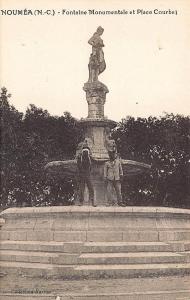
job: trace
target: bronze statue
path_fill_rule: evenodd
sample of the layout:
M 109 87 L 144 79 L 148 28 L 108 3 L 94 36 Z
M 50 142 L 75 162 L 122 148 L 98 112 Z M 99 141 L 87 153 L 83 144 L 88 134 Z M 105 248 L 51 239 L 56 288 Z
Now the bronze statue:
M 102 33 L 103 35 L 104 29 L 100 26 L 99 26 L 96 31 L 90 39 L 89 40 L 88 42 L 91 46 L 92 44 L 92 52 L 90 56 L 89 65 L 88 63 L 89 71 L 89 82 L 97 82 L 98 80 L 98 75 L 102 73 L 105 70 L 106 66 L 105 60 L 104 57 L 104 53 L 102 49 L 102 47 L 104 47 L 103 41 L 101 38 Z

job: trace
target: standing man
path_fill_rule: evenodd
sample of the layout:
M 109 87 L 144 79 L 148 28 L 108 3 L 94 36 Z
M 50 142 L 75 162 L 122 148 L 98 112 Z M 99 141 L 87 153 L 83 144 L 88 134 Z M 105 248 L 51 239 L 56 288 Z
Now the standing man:
M 91 178 L 91 156 L 90 149 L 84 142 L 80 155 L 78 155 L 77 160 L 78 175 L 79 187 L 79 197 L 80 205 L 83 205 L 85 185 L 87 186 L 89 194 L 89 201 L 93 204 L 91 205 L 96 206 L 94 202 L 94 190 Z
M 107 190 L 110 184 L 113 188 L 114 187 L 117 197 L 117 201 L 118 205 L 123 206 L 121 190 L 121 181 L 123 177 L 123 172 L 121 163 L 120 159 L 119 159 L 115 157 L 115 153 L 111 152 L 109 152 L 109 161 L 106 162 L 104 166 L 104 178 L 106 182 L 106 186 Z

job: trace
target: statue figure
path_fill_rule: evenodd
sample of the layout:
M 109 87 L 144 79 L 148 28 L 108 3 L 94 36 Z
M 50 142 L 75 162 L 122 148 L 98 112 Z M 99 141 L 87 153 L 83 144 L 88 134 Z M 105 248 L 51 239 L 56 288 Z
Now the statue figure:
M 84 146 L 88 147 L 90 150 L 91 152 L 93 147 L 93 142 L 91 138 L 87 137 L 85 137 L 84 142 Z
M 76 159 L 81 155 L 83 147 L 85 147 L 89 148 L 90 152 L 90 156 L 91 155 L 92 147 L 93 147 L 93 143 L 91 139 L 92 138 L 85 137 L 83 141 L 82 141 L 77 145 L 76 154 Z
M 84 143 L 84 141 L 81 141 L 77 146 L 76 153 L 76 157 L 75 155 L 76 159 L 78 159 L 78 158 L 81 154 Z
M 117 147 L 114 139 L 112 139 L 110 132 L 106 137 L 106 148 L 108 152 L 109 157 L 110 155 L 110 154 L 114 156 L 116 159 L 117 155 Z
M 92 44 L 92 52 L 90 56 L 89 65 L 88 63 L 89 71 L 89 82 L 97 82 L 98 80 L 98 75 L 104 71 L 106 67 L 106 64 L 104 58 L 104 54 L 102 48 L 103 47 L 104 47 L 103 41 L 101 38 L 102 33 L 103 35 L 104 29 L 100 26 L 99 26 L 96 31 L 93 35 L 89 40 L 88 42 L 91 46 Z

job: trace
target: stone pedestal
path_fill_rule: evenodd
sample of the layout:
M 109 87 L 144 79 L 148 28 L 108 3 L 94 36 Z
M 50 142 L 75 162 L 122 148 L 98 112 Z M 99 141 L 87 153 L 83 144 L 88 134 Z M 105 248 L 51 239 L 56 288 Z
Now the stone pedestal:
M 108 157 L 108 152 L 106 148 L 106 136 L 108 131 L 116 125 L 116 122 L 104 118 L 100 119 L 86 118 L 87 119 L 82 119 L 80 122 L 85 131 L 85 137 L 91 140 L 91 151 L 93 159 L 98 160 L 108 160 L 109 156 Z
M 93 161 L 92 170 L 92 179 L 94 190 L 94 196 L 95 204 L 99 206 L 108 205 L 108 197 L 103 175 L 104 169 L 104 165 L 105 161 L 109 159 L 108 152 L 106 146 L 106 137 L 108 133 L 114 127 L 116 123 L 113 121 L 109 120 L 104 117 L 104 106 L 106 99 L 106 94 L 109 92 L 107 87 L 102 83 L 98 81 L 93 82 L 89 82 L 85 83 L 83 88 L 86 93 L 86 98 L 88 105 L 88 117 L 80 121 L 81 125 L 85 131 L 85 137 L 90 143 L 90 147 Z M 88 203 L 88 193 L 86 190 L 85 197 L 85 203 Z
M 104 206 L 108 205 L 108 203 L 107 198 L 108 200 L 106 186 L 104 180 L 103 174 L 104 168 L 104 161 L 100 161 L 98 162 L 93 162 L 92 169 L 92 179 L 94 191 L 94 202 L 96 206 Z M 89 203 L 89 197 L 87 188 L 86 187 L 84 203 L 91 205 L 91 203 Z
M 109 92 L 107 86 L 102 83 L 98 81 L 96 82 L 89 82 L 85 83 L 83 89 L 86 93 L 86 99 L 88 103 L 88 118 L 94 118 L 92 119 L 100 118 L 104 118 L 104 106 L 106 98 L 106 93 L 108 93 Z

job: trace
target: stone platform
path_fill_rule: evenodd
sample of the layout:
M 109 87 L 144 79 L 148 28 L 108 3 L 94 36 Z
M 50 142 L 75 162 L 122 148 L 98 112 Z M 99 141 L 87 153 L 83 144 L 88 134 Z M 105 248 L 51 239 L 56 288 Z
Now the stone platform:
M 84 207 L 68 206 L 69 207 L 9 208 L 1 213 L 1 218 L 5 221 L 1 231 L 1 242 L 0 246 L 1 270 L 3 274 L 13 274 L 18 272 L 23 275 L 29 274 L 34 277 L 43 276 L 69 279 L 90 278 L 128 278 L 141 276 L 185 274 L 190 274 L 190 210 L 168 208 L 144 207 L 92 207 L 88 206 Z
M 69 206 L 67 207 L 47 207 L 9 208 L 1 213 L 1 221 L 0 265 L 1 285 L 4 294 L 0 294 L 0 299 L 45 299 L 56 299 L 56 294 L 58 290 L 62 300 L 79 299 L 116 299 L 120 300 L 127 299 L 133 300 L 146 299 L 165 299 L 169 300 L 178 299 L 187 299 L 189 291 L 185 285 L 183 289 L 184 278 L 190 279 L 190 210 L 153 207 L 85 207 Z M 176 275 L 176 283 L 181 281 L 180 288 L 174 290 L 169 283 L 164 291 L 162 285 L 158 291 L 150 278 L 163 278 Z M 149 290 L 137 290 L 133 283 L 131 292 L 127 289 L 120 291 L 115 287 L 124 280 L 123 286 L 128 286 L 129 281 L 136 280 L 140 277 L 139 285 L 142 280 L 149 281 Z M 62 290 L 63 281 L 66 291 Z M 84 290 L 79 290 L 79 286 L 83 286 Z M 88 292 L 90 286 L 95 288 Z M 101 292 L 99 288 L 102 284 Z

